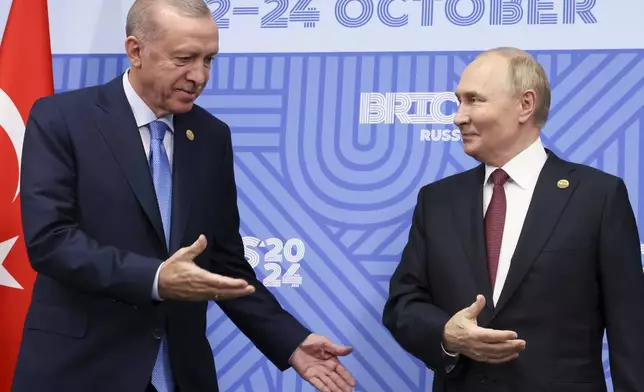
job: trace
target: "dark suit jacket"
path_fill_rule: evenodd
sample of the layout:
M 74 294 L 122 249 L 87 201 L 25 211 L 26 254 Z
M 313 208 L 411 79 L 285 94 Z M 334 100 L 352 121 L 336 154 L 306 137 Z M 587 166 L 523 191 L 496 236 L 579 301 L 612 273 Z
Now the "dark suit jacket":
M 139 133 L 119 77 L 106 85 L 60 94 L 36 101 L 26 127 L 22 168 L 21 193 L 24 233 L 30 262 L 38 273 L 26 322 L 12 390 L 16 392 L 101 392 L 143 392 L 148 384 L 162 335 L 167 335 L 173 373 L 182 392 L 217 391 L 217 383 L 212 352 L 205 335 L 207 302 L 152 301 L 152 282 L 160 263 L 181 247 L 191 245 L 202 232 L 208 240 L 208 248 L 195 262 L 202 267 L 219 274 L 246 279 L 256 287 L 256 292 L 249 297 L 218 303 L 225 313 L 280 370 L 287 369 L 290 355 L 310 332 L 279 306 L 272 294 L 258 281 L 245 256 L 240 234 L 230 129 L 196 104 L 191 111 L 174 117 L 173 209 L 170 253 L 165 248 L 161 220 L 148 164 Z M 189 128 L 195 133 L 193 142 L 185 136 Z
M 435 371 L 433 392 L 462 392 L 479 391 L 512 392 L 550 391 L 557 392 L 606 392 L 602 360 L 602 336 L 606 327 L 610 347 L 612 375 L 616 392 L 644 391 L 644 284 L 637 227 L 623 180 L 588 167 L 563 161 L 550 152 L 540 175 L 498 305 L 493 307 L 491 285 L 488 278 L 484 236 L 482 188 L 485 170 L 483 165 L 425 186 L 420 190 L 407 245 L 400 263 L 391 279 L 390 294 L 384 310 L 383 322 L 403 348 Z M 446 375 L 446 361 L 441 346 L 444 326 L 451 316 L 474 302 L 477 294 L 484 294 L 487 304 L 477 321 L 481 327 L 515 331 L 528 344 L 517 360 L 502 365 L 486 365 L 461 356 L 455 369 Z M 561 190 L 556 183 L 565 178 L 571 185 Z

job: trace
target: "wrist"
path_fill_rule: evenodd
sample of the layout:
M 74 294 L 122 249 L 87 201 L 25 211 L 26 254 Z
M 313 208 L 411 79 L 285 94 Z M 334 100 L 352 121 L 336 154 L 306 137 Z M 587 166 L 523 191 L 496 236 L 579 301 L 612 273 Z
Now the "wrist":
M 294 350 L 288 360 L 288 364 L 291 366 L 293 366 L 293 360 L 296 355 L 302 346 L 302 344 L 313 334 L 310 334 L 306 336 L 304 340 L 302 340 Z
M 455 356 L 459 355 L 457 347 L 450 341 L 449 336 L 447 332 L 447 323 L 444 328 L 441 343 L 441 347 L 445 353 L 451 356 Z
M 447 355 L 451 357 L 458 357 L 459 355 L 459 353 L 453 350 L 451 350 L 447 349 L 444 342 L 441 342 L 441 347 L 444 353 Z

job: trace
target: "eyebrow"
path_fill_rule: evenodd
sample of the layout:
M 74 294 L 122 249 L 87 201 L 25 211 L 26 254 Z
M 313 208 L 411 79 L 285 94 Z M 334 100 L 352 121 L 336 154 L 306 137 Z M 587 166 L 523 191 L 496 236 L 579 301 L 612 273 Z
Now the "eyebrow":
M 463 95 L 471 96 L 476 95 L 481 95 L 480 93 L 475 90 L 469 90 L 465 91 L 457 91 L 454 93 L 458 96 Z
M 173 56 L 195 56 L 200 54 L 198 50 L 195 50 L 195 48 L 179 48 L 181 49 L 174 50 L 172 53 Z M 214 57 L 219 53 L 217 52 L 211 52 L 206 54 L 206 57 Z
M 483 96 L 481 94 L 474 90 L 469 90 L 467 91 L 456 91 L 455 94 L 459 100 L 461 100 L 463 96 L 464 97 Z

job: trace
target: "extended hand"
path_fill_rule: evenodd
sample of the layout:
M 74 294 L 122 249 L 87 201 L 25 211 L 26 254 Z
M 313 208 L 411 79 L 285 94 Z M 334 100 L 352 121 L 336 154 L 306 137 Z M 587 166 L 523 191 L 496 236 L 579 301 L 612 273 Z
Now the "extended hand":
M 443 344 L 446 351 L 453 353 L 459 353 L 479 362 L 496 363 L 508 362 L 517 358 L 520 352 L 524 350 L 526 342 L 517 338 L 517 332 L 488 329 L 479 327 L 476 319 L 485 306 L 485 297 L 479 295 L 473 304 L 455 314 L 445 325 Z
M 332 344 L 327 338 L 316 334 L 311 334 L 300 345 L 293 354 L 290 361 L 291 366 L 296 370 L 299 375 L 321 392 L 351 392 L 353 387 L 356 385 L 356 381 L 338 359 L 337 356 L 346 356 L 352 352 L 354 348 Z
M 194 259 L 206 249 L 207 244 L 205 236 L 201 235 L 191 246 L 180 249 L 161 265 L 158 283 L 160 297 L 164 299 L 192 300 L 196 301 L 205 300 L 227 300 L 252 294 L 256 289 L 241 279 L 234 279 L 206 271 L 195 264 Z

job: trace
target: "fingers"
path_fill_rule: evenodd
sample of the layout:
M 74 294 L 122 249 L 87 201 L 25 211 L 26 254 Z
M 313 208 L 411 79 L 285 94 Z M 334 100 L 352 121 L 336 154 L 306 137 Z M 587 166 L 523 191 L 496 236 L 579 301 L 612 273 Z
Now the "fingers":
M 341 392 L 352 392 L 352 387 L 356 385 L 354 380 L 352 384 L 346 380 L 339 374 L 332 370 L 328 369 L 328 365 L 326 363 L 327 369 L 323 368 L 325 367 L 315 369 L 310 376 L 305 378 L 320 391 Z M 336 369 L 343 366 L 337 364 Z M 316 380 L 322 382 L 320 383 L 313 382 Z M 346 369 L 344 369 L 345 373 Z
M 353 352 L 353 347 L 345 346 L 334 344 L 329 342 L 325 344 L 325 351 L 335 356 L 346 356 Z
M 204 301 L 202 300 L 229 300 L 253 294 L 256 290 L 254 286 L 249 284 L 244 279 L 236 279 L 211 273 L 193 263 L 170 263 L 166 266 L 173 270 L 169 272 L 163 270 L 159 280 L 159 287 L 161 298 L 171 299 Z
M 252 290 L 251 293 L 254 292 L 254 287 L 252 286 L 246 281 L 242 279 L 233 278 L 213 273 L 210 272 L 197 266 L 193 266 L 194 274 L 193 281 L 200 283 L 198 284 L 209 288 L 214 292 L 223 294 L 229 291 L 231 295 L 236 292 L 243 293 L 243 290 Z
M 500 364 L 512 361 L 518 358 L 519 357 L 519 353 L 515 353 L 508 356 L 504 356 L 499 358 L 487 358 L 487 360 L 483 361 L 492 364 Z
M 244 279 L 236 279 L 211 273 L 205 270 L 201 269 L 197 273 L 198 277 L 194 277 L 187 285 L 186 289 L 194 299 L 203 300 L 212 300 L 219 301 L 235 299 L 253 294 L 256 290 L 255 286 L 248 284 Z M 196 264 L 194 268 L 199 268 Z
M 255 287 L 242 279 L 232 278 L 208 272 L 204 270 L 205 275 L 205 279 L 204 283 L 207 285 L 210 295 L 210 299 L 218 301 L 229 300 L 235 299 L 241 297 L 247 296 L 255 292 Z
M 330 373 L 329 376 L 330 378 L 337 387 L 338 391 L 345 392 L 351 392 L 352 389 L 350 385 L 341 377 L 336 373 Z
M 318 391 L 323 392 L 330 392 L 330 391 L 321 380 L 317 377 L 313 377 L 308 380 Z
M 323 382 L 327 389 L 328 390 L 332 392 L 344 392 L 345 390 L 340 388 L 329 375 L 325 374 L 321 374 L 317 376 Z
M 480 347 L 479 350 L 483 350 L 487 355 L 495 357 L 500 357 L 509 355 L 513 353 L 517 353 L 525 349 L 525 341 L 516 339 L 518 340 L 513 340 L 502 343 L 489 344 L 485 344 Z
M 480 362 L 495 363 L 504 363 L 515 359 L 519 356 L 520 352 L 524 350 L 526 346 L 526 342 L 523 340 L 517 339 L 501 343 L 495 343 L 491 344 L 487 343 L 479 342 L 473 346 L 467 355 Z
M 249 285 L 242 289 L 236 289 L 218 290 L 215 294 L 213 299 L 217 301 L 230 300 L 242 297 L 247 296 L 255 292 L 255 286 Z
M 184 248 L 184 255 L 191 260 L 195 258 L 203 252 L 207 248 L 207 243 L 206 239 L 204 235 L 200 235 L 194 243 L 188 247 Z
M 229 300 L 249 295 L 255 293 L 255 287 L 242 279 L 237 279 L 212 273 L 200 267 L 193 260 L 207 248 L 206 236 L 200 235 L 194 243 L 177 251 L 170 259 L 163 263 L 159 277 L 159 292 L 162 298 L 185 300 Z
M 357 384 L 356 380 L 351 375 L 347 370 L 340 362 L 336 356 L 331 359 L 323 361 L 314 366 L 309 367 L 306 372 L 300 373 L 304 379 L 308 381 L 320 391 L 341 392 L 351 392 Z
M 514 353 L 504 354 L 485 354 L 479 353 L 470 357 L 479 362 L 494 364 L 499 364 L 509 362 L 518 358 L 521 353 L 515 352 Z
M 482 295 L 477 295 L 476 301 L 471 305 L 467 308 L 465 310 L 466 317 L 470 318 L 471 319 L 476 319 L 481 312 L 485 307 L 486 301 L 484 296 Z
M 471 333 L 474 340 L 479 341 L 486 343 L 500 343 L 505 342 L 511 340 L 517 339 L 518 336 L 516 332 L 512 331 L 504 330 L 498 330 L 483 328 L 474 328 Z
M 194 243 L 189 246 L 181 248 L 173 254 L 170 260 L 187 262 L 192 261 L 198 256 L 206 249 L 207 245 L 207 241 L 205 235 L 200 235 Z
M 339 363 L 336 367 L 334 372 L 331 373 L 331 376 L 337 385 L 339 385 L 344 388 L 348 388 L 347 391 L 351 391 L 351 388 L 355 387 L 357 384 L 356 380 L 355 380 L 344 366 Z
M 460 352 L 476 361 L 490 363 L 502 363 L 514 360 L 526 348 L 526 341 L 518 338 L 518 334 L 514 331 L 483 328 L 477 326 L 468 328 L 464 332 L 459 339 L 461 348 Z
M 247 289 L 249 285 L 245 280 L 241 279 L 233 278 L 220 275 L 212 273 L 206 273 L 208 274 L 207 278 L 208 284 L 220 291 L 231 290 Z

